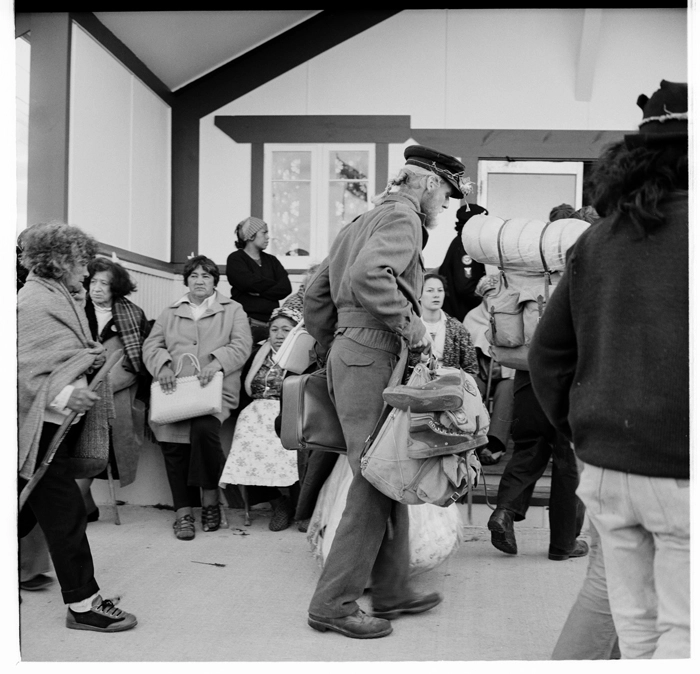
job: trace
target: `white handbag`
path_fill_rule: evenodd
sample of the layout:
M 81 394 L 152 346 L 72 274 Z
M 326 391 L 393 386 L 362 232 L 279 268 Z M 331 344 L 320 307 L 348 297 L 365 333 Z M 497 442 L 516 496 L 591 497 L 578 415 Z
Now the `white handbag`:
M 219 371 L 205 387 L 201 386 L 197 375 L 179 377 L 183 364 L 183 359 L 189 356 L 198 374 L 201 370 L 197 357 L 190 353 L 185 353 L 180 358 L 176 373 L 176 386 L 174 392 L 165 394 L 157 380 L 151 384 L 150 415 L 150 421 L 155 424 L 168 424 L 200 416 L 221 414 L 223 401 L 223 372 Z
M 302 321 L 291 330 L 278 350 L 273 356 L 273 360 L 283 369 L 296 374 L 301 374 L 308 368 L 312 361 L 313 357 L 313 347 L 316 341 L 305 329 Z

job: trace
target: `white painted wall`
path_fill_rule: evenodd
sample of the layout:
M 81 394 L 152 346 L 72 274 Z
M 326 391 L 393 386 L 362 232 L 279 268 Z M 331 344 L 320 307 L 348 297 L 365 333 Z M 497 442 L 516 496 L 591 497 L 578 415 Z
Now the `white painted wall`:
M 74 23 L 72 34 L 69 155 L 69 195 L 68 204 L 69 222 L 84 229 L 103 242 L 162 260 L 170 259 L 170 181 L 171 151 L 170 108 L 107 51 Z
M 233 249 L 233 226 L 250 213 L 250 147 L 236 144 L 213 124 L 215 115 L 322 115 L 345 114 L 410 115 L 413 128 L 616 130 L 634 129 L 640 120 L 635 98 L 641 93 L 652 94 L 661 80 L 688 81 L 686 11 L 681 9 L 603 9 L 591 101 L 575 100 L 576 71 L 585 9 L 440 9 L 432 10 L 406 10 L 262 86 L 200 120 L 200 251 L 214 250 L 220 264 Z M 454 233 L 454 214 L 449 211 L 424 252 L 428 267 L 441 258 Z M 401 166 L 394 161 L 403 146 L 391 148 L 390 168 Z

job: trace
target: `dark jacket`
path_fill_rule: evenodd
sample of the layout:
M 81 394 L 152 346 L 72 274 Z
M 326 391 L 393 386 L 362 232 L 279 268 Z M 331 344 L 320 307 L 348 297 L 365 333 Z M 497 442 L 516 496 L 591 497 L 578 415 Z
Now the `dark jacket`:
M 481 303 L 482 298 L 474 293 L 479 280 L 485 275 L 485 265 L 472 259 L 469 264 L 464 264 L 464 259 L 467 255 L 462 242 L 461 227 L 457 235 L 452 241 L 449 246 L 443 262 L 438 269 L 438 273 L 446 278 L 447 282 L 443 310 L 449 315 L 462 322 L 467 313 Z
M 264 322 L 268 322 L 272 311 L 279 307 L 279 301 L 291 294 L 292 288 L 287 271 L 275 256 L 261 252 L 261 266 L 256 263 L 244 250 L 240 249 L 227 256 L 226 275 L 231 287 L 231 298 L 242 305 L 248 317 Z
M 689 479 L 689 365 L 688 192 L 677 192 L 662 204 L 666 224 L 645 237 L 624 218 L 614 229 L 608 217 L 585 231 L 570 250 L 565 274 L 552 295 L 532 341 L 529 355 L 530 371 L 534 390 L 552 424 L 574 442 L 575 451 L 581 460 L 600 467 L 647 476 Z

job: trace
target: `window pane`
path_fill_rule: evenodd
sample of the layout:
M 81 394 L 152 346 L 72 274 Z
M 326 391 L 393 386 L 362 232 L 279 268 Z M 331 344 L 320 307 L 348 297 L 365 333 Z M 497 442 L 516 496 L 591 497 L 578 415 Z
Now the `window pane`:
M 330 245 L 342 227 L 367 210 L 368 204 L 367 186 L 366 182 L 340 182 L 334 181 L 329 184 L 329 206 L 328 229 L 328 240 Z
M 340 179 L 353 180 L 366 180 L 368 177 L 368 172 L 369 152 L 365 151 L 334 151 L 330 152 L 329 171 L 329 178 L 332 180 Z
M 287 181 L 296 180 L 310 180 L 311 176 L 311 152 L 276 151 L 272 153 L 272 180 L 283 180 Z
M 300 250 L 299 254 L 309 254 L 310 249 L 311 191 L 310 182 L 280 182 L 272 183 L 272 216 L 270 220 L 271 239 L 268 252 L 277 256 L 282 256 L 291 251 Z

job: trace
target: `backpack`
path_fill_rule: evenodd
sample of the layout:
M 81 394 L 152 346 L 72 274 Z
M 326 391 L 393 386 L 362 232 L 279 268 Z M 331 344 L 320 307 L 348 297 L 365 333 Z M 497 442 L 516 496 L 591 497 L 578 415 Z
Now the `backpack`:
M 521 227 L 521 220 L 505 220 L 500 226 L 496 239 L 500 275 L 498 287 L 487 294 L 485 301 L 489 315 L 489 327 L 486 334 L 493 356 L 500 364 L 514 369 L 529 371 L 528 359 L 529 345 L 551 294 L 561 277 L 566 251 L 589 224 L 575 219 L 573 237 L 570 226 L 568 233 L 564 229 L 566 222 L 556 221 L 561 233 L 556 247 L 551 240 L 546 241 L 546 235 L 551 223 L 541 223 L 538 242 L 539 260 L 535 262 L 531 259 L 525 263 L 521 258 L 513 262 L 512 255 L 507 265 L 504 256 L 504 238 L 507 234 L 509 223 Z M 548 254 L 556 258 L 553 265 L 548 259 Z M 533 242 L 529 241 L 530 249 L 534 248 Z M 531 225 L 536 221 L 527 221 Z

